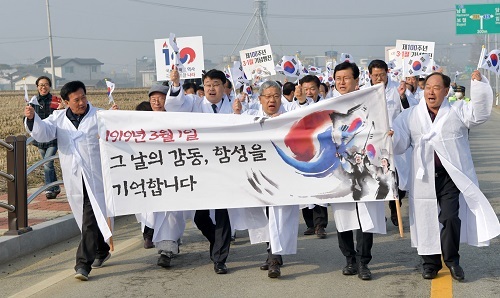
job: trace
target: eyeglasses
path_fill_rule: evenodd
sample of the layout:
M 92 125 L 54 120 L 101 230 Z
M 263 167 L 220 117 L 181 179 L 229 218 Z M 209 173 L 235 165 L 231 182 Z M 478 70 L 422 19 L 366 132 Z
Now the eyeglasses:
M 51 86 L 47 83 L 42 83 L 38 84 L 38 87 L 49 87 Z
M 281 96 L 277 94 L 273 94 L 275 95 L 260 95 L 267 100 L 269 100 L 273 98 L 273 99 L 277 100 L 281 98 Z
M 165 101 L 165 98 L 159 97 L 150 97 L 150 102 L 153 103 L 160 103 L 161 101 Z
M 381 73 L 379 74 L 371 74 L 371 77 L 378 78 L 384 78 L 388 75 L 385 73 Z
M 354 79 L 353 77 L 336 77 L 335 80 L 336 83 L 341 82 L 341 81 L 348 82 Z
M 217 88 L 221 86 L 223 84 L 217 83 L 213 84 L 204 85 L 205 88 L 209 89 L 213 88 Z

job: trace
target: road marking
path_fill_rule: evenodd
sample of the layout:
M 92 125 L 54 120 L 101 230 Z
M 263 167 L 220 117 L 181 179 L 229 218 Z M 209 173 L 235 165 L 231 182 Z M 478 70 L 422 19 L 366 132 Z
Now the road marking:
M 443 269 L 441 269 L 436 278 L 431 281 L 431 293 L 430 298 L 453 298 L 452 283 L 452 278 L 448 269 L 443 261 Z
M 74 269 L 69 269 L 63 271 L 48 278 L 38 283 L 11 296 L 12 298 L 17 297 L 28 297 L 34 295 L 39 292 L 69 277 L 74 275 L 75 273 Z M 135 237 L 122 242 L 119 245 L 115 245 L 114 250 L 111 254 L 118 254 L 122 251 L 133 245 L 135 245 L 143 239 Z

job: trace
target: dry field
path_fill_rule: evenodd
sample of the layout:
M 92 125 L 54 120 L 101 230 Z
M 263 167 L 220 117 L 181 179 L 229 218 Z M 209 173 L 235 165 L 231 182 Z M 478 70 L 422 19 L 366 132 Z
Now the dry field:
M 24 91 L 0 91 L 0 125 L 0 139 L 3 140 L 10 135 L 27 135 L 25 131 L 23 123 L 24 99 Z M 113 93 L 114 99 L 120 109 L 127 110 L 133 110 L 138 103 L 148 99 L 147 94 L 148 89 L 142 88 L 140 89 L 116 89 Z M 95 106 L 102 108 L 109 108 L 106 90 L 87 90 L 88 100 Z M 32 172 L 28 178 L 28 188 L 40 186 L 44 184 L 43 171 L 43 166 Z M 27 149 L 27 161 L 28 167 L 40 159 L 38 151 L 36 147 L 29 145 Z M 0 146 L 0 170 L 6 172 L 6 149 Z M 0 177 L 0 194 L 6 192 L 6 184 L 4 179 Z M 29 97 L 35 95 L 34 91 L 30 91 Z M 53 91 L 53 95 L 59 95 L 59 91 Z M 58 178 L 61 179 L 60 172 L 58 168 Z M 58 161 L 55 166 L 59 168 Z

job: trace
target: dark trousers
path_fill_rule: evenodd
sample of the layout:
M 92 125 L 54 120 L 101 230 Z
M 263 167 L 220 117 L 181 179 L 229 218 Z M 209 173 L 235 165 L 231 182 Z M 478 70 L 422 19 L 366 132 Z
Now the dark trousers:
M 143 236 L 144 239 L 148 239 L 152 240 L 154 233 L 154 229 L 149 227 L 150 226 L 145 225 L 144 229 Z
M 372 257 L 371 253 L 371 249 L 373 245 L 373 233 L 368 233 L 362 232 L 362 229 L 356 230 L 356 247 L 355 249 L 353 230 L 341 232 L 337 232 L 338 237 L 339 247 L 342 253 L 346 258 L 347 263 L 354 264 L 358 261 L 363 264 L 367 264 L 371 261 Z M 359 215 L 356 203 L 356 209 L 359 218 Z
M 273 254 L 272 251 L 270 243 L 267 243 L 267 248 L 268 256 L 266 261 L 269 265 L 270 264 L 274 261 L 276 261 L 280 266 L 284 264 L 283 263 L 282 256 L 278 254 Z
M 446 171 L 437 171 L 435 179 L 435 187 L 437 199 L 440 209 L 438 218 L 443 227 L 440 234 L 441 242 L 441 249 L 444 262 L 448 267 L 459 264 L 459 251 L 460 235 L 461 221 L 459 217 L 459 196 L 460 192 L 451 178 Z M 433 268 L 437 270 L 442 269 L 441 254 L 437 254 L 435 255 L 422 255 L 424 269 L 425 268 Z
M 212 221 L 209 210 L 197 210 L 195 213 L 194 221 L 198 228 L 210 243 L 210 256 L 213 262 L 220 263 L 225 263 L 227 259 L 229 252 L 231 237 L 231 228 L 230 221 L 227 209 L 215 209 L 215 225 Z
M 84 197 L 83 206 L 82 232 L 81 239 L 76 255 L 76 261 L 75 270 L 82 268 L 89 272 L 91 271 L 91 266 L 95 259 L 101 259 L 106 257 L 110 249 L 109 245 L 105 242 L 102 234 L 98 226 L 87 191 L 83 183 L 83 193 Z
M 315 205 L 313 209 L 309 209 L 308 207 L 303 208 L 302 210 L 302 214 L 305 222 L 308 228 L 314 228 L 317 226 L 321 226 L 326 229 L 328 222 L 328 212 L 327 207 L 324 207 L 319 205 Z

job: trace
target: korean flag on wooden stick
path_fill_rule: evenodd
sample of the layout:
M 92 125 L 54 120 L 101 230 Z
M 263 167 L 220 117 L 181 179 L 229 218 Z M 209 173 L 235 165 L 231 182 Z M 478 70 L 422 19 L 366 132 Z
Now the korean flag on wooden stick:
M 479 62 L 478 68 L 481 68 L 489 70 L 497 74 L 498 76 L 500 73 L 500 65 L 499 61 L 500 55 L 500 50 L 496 49 L 495 49 L 491 51 L 487 54 L 485 54 L 486 50 L 487 49 L 483 48 L 484 49 Z
M 301 74 L 302 65 L 298 59 L 299 58 L 297 58 L 293 56 L 283 56 L 276 66 L 276 71 L 280 71 L 284 73 L 285 76 L 292 77 L 299 77 Z
M 37 97 L 38 96 L 33 96 L 30 101 L 28 93 L 28 88 L 26 83 L 26 79 L 24 78 L 23 77 L 24 82 L 24 99 L 27 105 L 28 104 L 39 105 L 39 103 Z
M 184 68 L 182 63 L 180 59 L 179 53 L 180 51 L 178 46 L 176 42 L 176 38 L 174 33 L 170 33 L 169 39 L 169 43 L 173 50 L 173 59 L 175 67 L 177 68 L 179 72 L 182 72 Z
M 352 63 L 354 62 L 354 59 L 352 55 L 348 53 L 341 53 L 340 62 L 341 63 L 346 61 Z
M 115 88 L 115 84 L 112 82 L 108 80 L 105 80 L 107 87 L 107 93 L 109 100 L 108 104 L 114 104 L 114 100 L 112 94 Z

